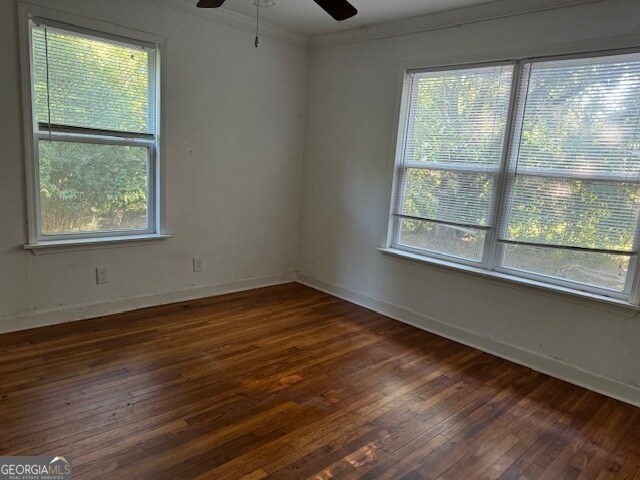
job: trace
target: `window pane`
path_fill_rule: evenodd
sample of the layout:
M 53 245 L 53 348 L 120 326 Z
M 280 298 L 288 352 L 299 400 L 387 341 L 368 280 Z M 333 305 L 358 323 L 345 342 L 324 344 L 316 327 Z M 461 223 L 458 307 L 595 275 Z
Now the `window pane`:
M 513 71 L 513 65 L 503 65 L 430 72 L 415 72 L 410 74 L 409 107 L 407 111 L 407 131 L 403 154 L 404 170 L 396 201 L 396 214 L 419 218 L 424 220 L 401 218 L 395 244 L 408 246 L 477 261 L 482 259 L 486 231 L 479 228 L 491 225 L 494 177 L 500 167 Z M 425 168 L 413 168 L 414 163 L 423 164 Z M 454 226 L 437 222 L 459 224 Z
M 640 208 L 640 189 L 638 184 L 564 179 L 555 179 L 527 176 L 518 176 L 513 189 L 508 224 L 507 239 L 540 244 L 572 246 L 613 250 L 631 251 Z
M 145 147 L 137 147 L 51 141 L 39 141 L 40 196 L 42 228 L 44 234 L 58 234 L 101 231 L 144 229 L 148 228 L 147 213 L 148 158 L 149 150 Z
M 476 229 L 457 227 L 417 220 L 400 219 L 398 244 L 431 251 L 475 261 L 481 261 L 482 257 L 485 238 L 485 231 Z
M 404 162 L 419 162 L 453 164 L 478 164 L 496 167 L 500 164 L 511 84 L 513 66 L 507 65 L 444 71 L 416 73 L 412 74 L 412 86 L 410 94 L 409 120 Z
M 472 173 L 409 168 L 405 172 L 404 184 L 399 190 L 400 197 L 398 201 L 399 213 L 434 220 L 478 226 L 487 226 L 490 221 L 491 202 L 493 189 L 493 176 L 483 173 Z
M 575 176 L 600 174 L 625 176 L 637 180 L 640 175 L 640 141 L 638 128 L 640 113 L 640 55 L 633 54 L 589 59 L 575 59 L 534 63 L 530 67 L 530 77 L 523 116 L 522 133 L 518 156 L 518 169 L 545 169 L 565 171 Z
M 150 71 L 153 61 L 152 51 L 133 46 L 48 27 L 40 26 L 32 28 L 33 40 L 33 82 L 35 115 L 38 122 L 49 123 L 49 109 L 51 117 L 50 122 L 54 124 L 111 130 L 138 132 L 153 132 L 153 100 L 150 96 Z
M 506 245 L 503 264 L 507 267 L 557 278 L 618 291 L 623 291 L 630 260 L 628 256 L 586 252 L 540 247 L 534 247 L 519 245 Z
M 499 233 L 502 239 L 540 244 L 583 247 L 604 250 L 632 251 L 640 207 L 638 184 L 640 177 L 640 54 L 535 62 L 525 66 L 523 88 L 518 107 L 513 147 L 510 157 L 511 169 L 515 170 L 506 204 L 505 230 Z

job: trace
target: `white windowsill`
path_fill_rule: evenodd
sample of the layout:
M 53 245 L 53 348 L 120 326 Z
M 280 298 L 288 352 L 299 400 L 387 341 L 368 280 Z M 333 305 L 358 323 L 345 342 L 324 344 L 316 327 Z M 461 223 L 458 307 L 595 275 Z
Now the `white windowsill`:
M 24 249 L 32 251 L 36 255 L 57 253 L 81 250 L 103 248 L 108 248 L 130 246 L 145 244 L 157 243 L 173 237 L 172 235 L 162 234 L 145 234 L 141 235 L 102 237 L 75 239 L 55 240 L 38 242 L 24 245 Z
M 627 301 L 587 292 L 572 289 L 514 276 L 503 273 L 488 270 L 424 256 L 393 248 L 377 248 L 381 253 L 391 256 L 414 262 L 450 269 L 465 275 L 479 276 L 486 280 L 498 280 L 512 288 L 525 289 L 566 301 L 603 308 L 607 311 L 631 317 L 636 315 L 640 307 Z

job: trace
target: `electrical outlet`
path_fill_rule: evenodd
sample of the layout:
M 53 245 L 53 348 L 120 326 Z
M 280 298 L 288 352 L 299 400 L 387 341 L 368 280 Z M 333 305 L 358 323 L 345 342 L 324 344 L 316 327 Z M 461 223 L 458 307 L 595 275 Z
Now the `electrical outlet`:
M 194 257 L 193 260 L 193 272 L 202 272 L 203 270 L 203 259 L 200 257 Z
M 99 284 L 108 284 L 109 282 L 109 276 L 108 267 L 97 267 L 96 270 L 96 283 Z

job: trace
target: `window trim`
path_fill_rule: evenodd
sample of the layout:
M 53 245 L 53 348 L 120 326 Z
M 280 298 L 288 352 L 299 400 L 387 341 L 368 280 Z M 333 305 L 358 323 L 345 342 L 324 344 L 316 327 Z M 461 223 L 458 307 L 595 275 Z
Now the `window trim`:
M 511 268 L 504 266 L 505 245 L 497 240 L 508 188 L 510 171 L 508 164 L 514 138 L 518 99 L 522 92 L 522 77 L 525 64 L 535 62 L 608 56 L 640 53 L 640 36 L 634 46 L 615 44 L 610 48 L 579 49 L 575 52 L 520 56 L 516 54 L 504 59 L 481 61 L 462 61 L 455 63 L 442 63 L 434 62 L 433 66 L 425 67 L 403 64 L 400 69 L 394 132 L 394 143 L 391 193 L 386 236 L 379 250 L 383 253 L 428 264 L 447 267 L 485 276 L 495 277 L 516 283 L 525 284 L 626 306 L 640 307 L 640 275 L 639 254 L 631 255 L 624 290 L 620 292 L 591 285 Z M 402 172 L 408 167 L 403 164 L 408 130 L 410 125 L 409 112 L 411 86 L 410 75 L 418 72 L 462 70 L 476 67 L 505 65 L 510 63 L 514 65 L 501 162 L 495 181 L 493 197 L 493 217 L 486 235 L 482 260 L 476 261 L 397 243 L 401 219 L 395 213 Z M 635 234 L 637 240 L 640 236 L 640 225 Z M 617 181 L 613 176 L 606 181 Z M 557 46 L 550 50 L 559 50 Z
M 166 38 L 149 33 L 129 29 L 101 21 L 35 5 L 19 2 L 19 37 L 23 107 L 23 132 L 25 145 L 28 240 L 24 247 L 32 251 L 44 251 L 49 247 L 56 252 L 89 244 L 106 246 L 110 243 L 127 244 L 131 241 L 141 240 L 143 244 L 150 240 L 160 240 L 172 237 L 166 233 L 165 220 L 165 124 L 163 112 L 166 71 L 165 62 Z M 64 126 L 51 126 L 51 140 L 64 137 L 64 141 L 72 141 L 119 145 L 146 146 L 149 150 L 149 160 L 147 228 L 132 230 L 70 233 L 66 234 L 44 235 L 41 231 L 38 155 L 38 138 L 49 139 L 48 124 L 46 129 L 39 129 L 34 120 L 32 72 L 32 21 L 90 36 L 151 49 L 154 56 L 153 69 L 150 79 L 150 92 L 153 96 L 154 122 L 154 133 L 115 132 Z
M 616 308 L 615 313 L 631 311 L 628 316 L 635 316 L 636 312 L 640 311 L 640 306 L 627 300 L 619 299 L 611 297 L 537 281 L 496 271 L 483 269 L 476 266 L 472 266 L 439 259 L 434 257 L 429 257 L 406 250 L 400 250 L 392 247 L 378 247 L 377 249 L 381 254 L 424 266 L 448 270 L 453 273 L 481 280 L 495 280 L 503 282 L 508 287 L 520 288 L 542 294 L 557 294 L 560 299 L 573 301 L 582 304 L 596 305 L 600 304 Z

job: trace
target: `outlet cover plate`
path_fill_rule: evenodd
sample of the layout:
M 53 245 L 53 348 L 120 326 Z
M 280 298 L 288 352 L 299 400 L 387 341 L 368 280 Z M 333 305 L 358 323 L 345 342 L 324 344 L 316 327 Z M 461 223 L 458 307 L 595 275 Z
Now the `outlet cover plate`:
M 203 270 L 203 259 L 200 257 L 194 257 L 193 260 L 193 272 L 202 272 Z
M 96 283 L 100 285 L 101 284 L 108 284 L 109 282 L 109 276 L 108 267 L 103 266 L 101 267 L 97 267 L 96 270 Z

